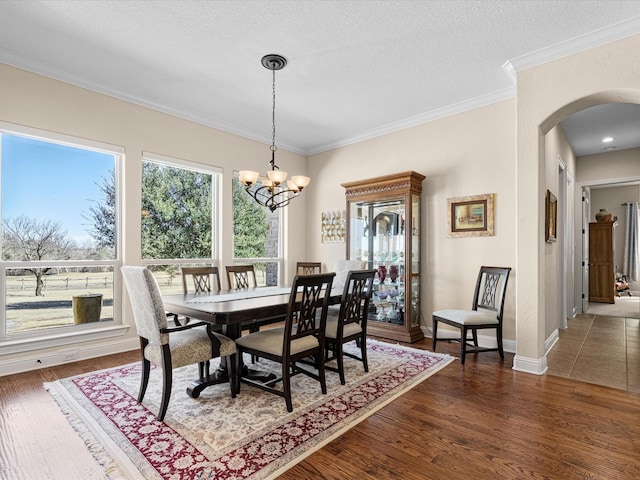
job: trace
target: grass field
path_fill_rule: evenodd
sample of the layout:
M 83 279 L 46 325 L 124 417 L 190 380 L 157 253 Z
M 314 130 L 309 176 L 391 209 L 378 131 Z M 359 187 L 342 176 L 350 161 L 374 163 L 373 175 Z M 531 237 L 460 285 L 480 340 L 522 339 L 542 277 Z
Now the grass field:
M 113 272 L 95 272 L 93 273 L 62 273 L 45 276 L 44 296 L 35 297 L 35 276 L 30 275 L 20 276 L 7 276 L 6 310 L 5 310 L 7 330 L 8 335 L 29 331 L 65 326 L 74 326 L 75 322 L 72 307 L 73 297 L 91 294 L 103 294 L 100 322 L 113 321 L 114 302 L 113 285 Z M 182 281 L 179 273 L 173 276 L 163 271 L 154 272 L 163 295 L 182 292 Z M 265 285 L 265 270 L 256 270 L 258 285 Z M 226 289 L 226 279 L 223 274 L 221 280 L 222 286 Z
M 113 319 L 113 272 L 100 272 L 96 273 L 65 273 L 47 276 L 45 282 L 44 296 L 35 297 L 35 276 L 7 276 L 6 314 L 7 334 L 12 334 L 32 330 L 37 330 L 75 324 L 72 307 L 73 297 L 91 294 L 103 294 L 100 321 L 109 321 Z M 170 277 L 166 272 L 157 272 L 156 275 L 163 294 L 178 293 L 182 291 L 182 285 L 179 277 Z

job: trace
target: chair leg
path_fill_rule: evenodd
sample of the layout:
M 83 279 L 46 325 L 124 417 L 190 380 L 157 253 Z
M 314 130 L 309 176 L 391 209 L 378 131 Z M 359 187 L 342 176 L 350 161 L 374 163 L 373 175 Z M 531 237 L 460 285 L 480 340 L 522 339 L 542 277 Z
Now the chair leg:
M 138 397 L 136 402 L 141 403 L 145 395 L 148 384 L 150 372 L 150 361 L 143 358 L 142 362 L 142 366 L 141 379 Z
M 496 335 L 498 347 L 499 354 L 501 359 L 504 359 L 504 354 L 502 336 L 502 331 L 499 327 L 496 331 Z
M 475 348 L 476 347 L 478 347 L 478 341 L 477 334 L 477 330 L 473 329 L 472 332 L 472 336 Z
M 433 334 L 432 343 L 432 349 L 435 353 L 436 349 L 437 335 L 438 321 L 434 316 L 432 321 L 433 325 L 433 331 L 432 336 Z
M 337 364 L 340 381 L 343 386 L 346 382 L 345 380 L 344 367 L 342 342 L 336 342 L 336 348 L 335 353 Z
M 465 362 L 466 348 L 466 342 L 467 332 L 466 328 L 462 328 L 460 345 L 461 343 L 461 363 L 463 366 Z
M 168 345 L 163 345 L 163 380 L 162 399 L 159 413 L 157 417 L 158 421 L 163 421 L 166 413 L 170 398 L 172 385 L 172 372 L 171 357 Z
M 290 382 L 290 377 L 291 367 L 288 360 L 283 359 L 282 364 L 282 376 L 284 397 L 286 402 L 287 412 L 293 412 L 291 393 Z
M 366 347 L 366 337 L 367 336 L 363 335 L 361 340 L 360 341 L 361 354 L 363 363 L 364 371 L 367 372 L 369 371 L 368 365 L 368 361 Z
M 235 398 L 237 390 L 236 383 L 237 379 L 235 354 L 224 357 L 226 362 L 227 367 L 229 371 L 229 381 L 231 390 L 231 394 L 232 398 Z
M 243 354 L 242 350 L 238 347 L 236 351 L 235 358 L 235 373 L 236 377 L 235 382 L 235 388 L 236 394 L 240 394 L 242 371 L 243 373 Z
M 321 386 L 321 390 L 322 394 L 327 394 L 326 382 L 325 369 L 325 365 L 323 360 L 321 350 L 316 357 L 317 363 L 318 374 Z M 344 379 L 344 371 L 342 367 L 342 354 L 341 345 L 336 346 L 339 350 L 339 363 L 338 363 L 342 382 Z

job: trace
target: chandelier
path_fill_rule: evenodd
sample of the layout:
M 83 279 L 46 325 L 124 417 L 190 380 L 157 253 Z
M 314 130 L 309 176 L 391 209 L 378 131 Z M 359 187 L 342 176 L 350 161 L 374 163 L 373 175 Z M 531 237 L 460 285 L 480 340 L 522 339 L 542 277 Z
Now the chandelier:
M 266 173 L 266 177 L 261 177 L 259 172 L 244 170 L 239 172 L 239 180 L 247 192 L 259 204 L 268 208 L 273 212 L 278 208 L 287 206 L 291 199 L 295 198 L 310 182 L 310 178 L 305 176 L 293 176 L 287 181 L 287 172 L 282 171 L 275 163 L 275 153 L 277 149 L 275 142 L 275 71 L 283 69 L 288 61 L 283 56 L 275 54 L 264 55 L 261 62 L 264 67 L 272 71 L 272 130 L 271 159 L 269 163 L 271 169 Z

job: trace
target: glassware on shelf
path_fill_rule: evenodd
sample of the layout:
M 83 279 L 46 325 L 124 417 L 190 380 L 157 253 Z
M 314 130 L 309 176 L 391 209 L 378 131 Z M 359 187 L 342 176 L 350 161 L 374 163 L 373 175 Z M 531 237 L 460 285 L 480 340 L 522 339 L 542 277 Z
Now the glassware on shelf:
M 385 280 L 387 273 L 387 271 L 386 266 L 382 265 L 381 264 L 378 268 L 377 275 L 381 284 L 383 284 Z
M 395 283 L 399 275 L 398 265 L 393 264 L 395 265 L 390 265 L 389 270 L 389 279 L 390 277 L 392 283 Z

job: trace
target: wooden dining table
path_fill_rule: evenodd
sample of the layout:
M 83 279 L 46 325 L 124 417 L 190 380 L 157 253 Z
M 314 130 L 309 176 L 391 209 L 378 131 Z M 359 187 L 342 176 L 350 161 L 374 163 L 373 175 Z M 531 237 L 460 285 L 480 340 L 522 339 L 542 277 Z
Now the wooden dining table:
M 240 337 L 243 329 L 248 328 L 248 324 L 252 322 L 259 323 L 266 319 L 280 316 L 284 317 L 287 313 L 291 287 L 257 287 L 237 290 L 224 290 L 217 292 L 206 292 L 165 295 L 162 300 L 166 311 L 208 323 L 212 326 L 221 326 L 223 334 L 234 340 Z M 187 390 L 188 394 L 194 398 L 198 397 L 202 390 L 209 386 L 229 381 L 228 373 L 222 361 L 221 366 L 215 371 L 210 373 L 207 378 L 195 380 Z M 333 288 L 329 300 L 330 305 L 339 304 L 341 300 L 342 288 Z M 258 371 L 251 371 L 248 375 L 268 381 L 273 376 L 266 376 Z

